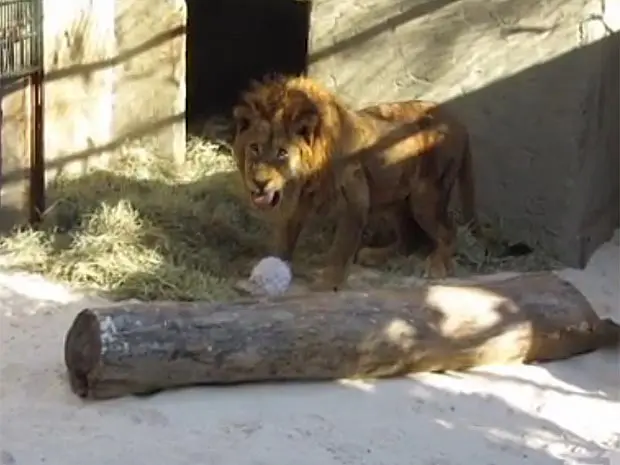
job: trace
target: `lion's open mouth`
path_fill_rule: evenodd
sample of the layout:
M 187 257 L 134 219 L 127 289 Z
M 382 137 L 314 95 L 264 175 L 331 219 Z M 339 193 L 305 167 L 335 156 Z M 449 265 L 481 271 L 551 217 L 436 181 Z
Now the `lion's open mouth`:
M 251 195 L 253 203 L 260 208 L 272 208 L 277 206 L 281 198 L 281 193 L 277 190 L 275 191 L 271 191 L 264 193 L 259 194 L 255 193 Z

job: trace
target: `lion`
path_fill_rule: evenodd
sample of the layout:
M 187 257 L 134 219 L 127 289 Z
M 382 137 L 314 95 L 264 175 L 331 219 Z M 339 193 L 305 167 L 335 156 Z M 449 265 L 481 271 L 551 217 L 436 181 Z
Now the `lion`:
M 453 256 L 456 248 L 456 226 L 448 210 L 453 189 L 458 180 L 462 214 L 474 235 L 482 236 L 475 206 L 474 178 L 468 131 L 456 118 L 433 102 L 414 100 L 381 104 L 357 110 L 351 108 L 318 82 L 308 77 L 276 75 L 252 82 L 233 110 L 235 133 L 232 145 L 237 166 L 253 205 L 267 214 L 274 222 L 274 255 L 290 262 L 300 233 L 309 215 L 336 211 L 338 220 L 326 264 L 315 288 L 337 290 L 345 284 L 353 261 L 373 262 L 395 248 L 403 250 L 411 243 L 412 225 L 418 226 L 432 242 L 423 274 L 430 278 L 440 279 L 454 274 Z M 388 214 L 397 237 L 395 244 L 380 248 L 360 248 L 363 231 L 372 215 Z

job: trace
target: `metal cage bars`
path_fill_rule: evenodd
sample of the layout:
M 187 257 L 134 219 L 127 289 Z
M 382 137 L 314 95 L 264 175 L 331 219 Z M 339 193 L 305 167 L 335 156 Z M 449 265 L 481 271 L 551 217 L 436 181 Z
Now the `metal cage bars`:
M 42 13 L 42 0 L 0 0 L 0 78 L 5 79 L 15 78 L 31 74 L 41 69 L 43 64 L 42 49 L 42 36 L 43 32 Z

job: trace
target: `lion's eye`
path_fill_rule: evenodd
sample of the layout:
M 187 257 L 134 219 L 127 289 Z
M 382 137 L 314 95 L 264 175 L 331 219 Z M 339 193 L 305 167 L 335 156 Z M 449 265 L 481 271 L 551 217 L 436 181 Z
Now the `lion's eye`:
M 250 151 L 254 154 L 258 154 L 259 150 L 259 148 L 258 144 L 254 143 L 253 143 L 249 145 L 249 147 Z
M 285 149 L 282 148 L 277 151 L 277 158 L 281 160 L 283 160 L 287 158 L 288 156 L 288 151 Z

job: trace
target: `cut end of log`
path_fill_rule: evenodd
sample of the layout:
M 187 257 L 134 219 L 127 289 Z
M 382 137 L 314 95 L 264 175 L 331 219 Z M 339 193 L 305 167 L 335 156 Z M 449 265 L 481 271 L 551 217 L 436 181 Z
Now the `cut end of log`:
M 85 309 L 78 314 L 68 332 L 65 341 L 65 362 L 67 367 L 71 389 L 79 396 L 83 398 L 88 397 L 89 393 L 89 376 L 97 366 L 100 360 L 102 345 L 100 335 L 100 330 L 98 318 L 91 310 Z
M 610 319 L 606 318 L 601 320 L 597 328 L 597 336 L 600 348 L 607 347 L 615 347 L 620 345 L 620 325 L 619 325 Z

